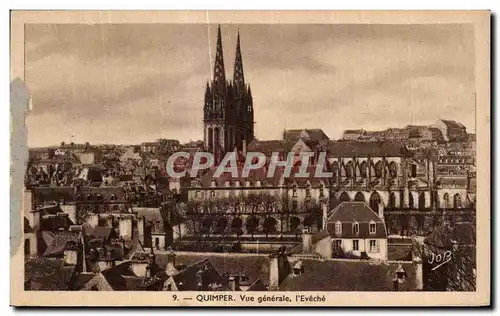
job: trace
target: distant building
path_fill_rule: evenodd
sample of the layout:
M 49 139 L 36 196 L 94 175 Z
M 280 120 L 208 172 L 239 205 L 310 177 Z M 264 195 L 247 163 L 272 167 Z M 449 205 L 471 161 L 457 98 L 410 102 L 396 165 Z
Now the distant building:
M 358 129 L 356 130 L 345 130 L 342 137 L 342 140 L 348 140 L 355 141 L 365 135 L 366 131 L 362 129 Z
M 446 141 L 453 142 L 460 142 L 467 141 L 467 136 L 466 127 L 462 124 L 458 122 L 451 120 L 445 120 L 441 119 L 431 126 L 438 128 L 440 130 Z

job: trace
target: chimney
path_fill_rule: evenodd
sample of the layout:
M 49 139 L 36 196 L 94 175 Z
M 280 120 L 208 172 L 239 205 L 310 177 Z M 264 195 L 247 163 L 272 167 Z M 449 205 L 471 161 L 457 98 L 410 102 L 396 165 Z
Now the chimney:
M 303 230 L 302 238 L 303 242 L 303 253 L 307 254 L 312 252 L 313 248 L 312 239 L 312 235 L 310 232 L 310 231 L 309 227 L 305 227 Z
M 178 274 L 179 272 L 176 268 L 176 256 L 174 252 L 171 247 L 169 247 L 167 257 L 167 262 L 165 270 L 165 272 L 168 276 L 172 276 Z
M 271 254 L 269 258 L 270 258 L 270 263 L 269 270 L 270 268 L 269 283 L 269 289 L 270 291 L 274 291 L 279 289 L 279 268 L 278 259 L 279 255 L 277 254 Z
M 384 216 L 384 207 L 383 203 L 379 203 L 378 206 L 378 215 L 382 221 L 385 221 Z
M 231 291 L 236 291 L 236 280 L 234 276 L 232 275 L 230 276 L 229 277 L 228 285 Z
M 269 256 L 270 260 L 269 290 L 271 291 L 278 290 L 281 283 L 288 275 L 291 269 L 288 260 L 286 252 L 286 247 L 281 247 L 277 253 L 272 254 Z
M 328 204 L 327 202 L 323 202 L 322 205 L 322 218 L 323 222 L 322 225 L 322 229 L 326 229 L 327 222 L 328 210 Z

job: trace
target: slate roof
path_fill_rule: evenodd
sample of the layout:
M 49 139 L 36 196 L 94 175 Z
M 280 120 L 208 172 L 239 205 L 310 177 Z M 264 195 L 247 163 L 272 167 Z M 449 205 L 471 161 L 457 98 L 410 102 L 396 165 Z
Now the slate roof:
M 218 177 L 214 177 L 215 170 L 212 170 L 200 178 L 201 187 L 210 188 L 213 180 L 215 181 L 217 187 L 225 187 L 227 180 L 233 188 L 238 180 L 240 187 L 247 187 L 247 181 L 249 181 L 249 187 L 256 187 L 257 181 L 260 181 L 261 187 L 271 186 L 272 187 L 276 187 L 283 183 L 291 184 L 295 183 L 299 186 L 304 186 L 309 182 L 312 187 L 318 187 L 322 182 L 326 188 L 333 179 L 329 177 L 315 177 L 316 167 L 314 166 L 308 166 L 306 172 L 310 175 L 307 177 L 296 177 L 296 174 L 299 172 L 300 166 L 295 166 L 291 168 L 290 177 L 284 178 L 284 167 L 277 167 L 272 177 L 267 178 L 267 168 L 261 168 L 249 171 L 248 177 L 242 177 L 242 168 L 238 168 L 238 177 L 234 177 L 229 173 L 223 173 Z
M 86 200 L 89 193 L 94 201 L 99 193 L 102 197 L 102 201 L 110 201 L 113 194 L 116 196 L 115 203 L 127 201 L 126 196 L 126 190 L 122 187 L 116 186 L 114 187 L 109 186 L 105 187 L 80 187 L 77 192 L 75 196 L 79 196 L 82 201 Z
M 50 291 L 63 291 L 68 289 L 72 277 L 76 266 L 64 266 L 62 259 L 42 258 L 33 258 L 25 261 L 25 280 L 31 290 Z
M 406 148 L 402 142 L 398 141 L 382 141 L 364 142 L 344 140 L 338 141 L 330 141 L 328 144 L 328 153 L 330 157 L 372 157 L 384 157 L 382 156 L 391 157 L 411 157 L 412 153 Z
M 400 263 L 374 262 L 330 260 L 318 260 L 302 259 L 304 273 L 298 276 L 289 276 L 280 284 L 280 291 L 393 291 L 393 280 L 396 276 L 395 272 L 399 267 Z M 415 290 L 416 284 L 416 277 L 415 266 L 411 263 L 401 263 L 402 266 L 407 275 L 406 281 L 399 285 L 399 291 L 411 291 Z
M 33 194 L 34 204 L 40 203 L 48 201 L 54 201 L 58 202 L 63 199 L 65 202 L 74 202 L 74 187 L 33 187 Z
M 200 253 L 183 253 L 181 254 L 176 254 L 176 265 L 182 265 L 189 266 L 200 262 L 207 259 L 220 275 L 229 274 L 246 274 L 252 282 L 261 279 L 264 284 L 268 284 L 269 278 L 269 259 L 267 255 L 241 255 L 233 256 L 230 254 L 226 255 L 222 254 Z M 166 266 L 167 259 L 166 254 L 156 254 L 156 261 L 159 266 L 164 269 Z
M 441 119 L 441 120 L 447 127 L 448 128 L 464 128 L 466 127 L 462 124 L 458 122 L 451 120 L 445 120 Z
M 202 261 L 198 262 L 187 267 L 176 275 L 172 277 L 174 281 L 177 286 L 182 282 L 182 286 L 181 290 L 186 291 L 196 291 L 198 288 L 198 279 L 197 274 L 200 270 L 204 272 L 203 281 L 206 285 L 219 282 L 220 274 L 216 270 L 208 259 L 203 259 Z
M 327 220 L 327 229 L 331 236 L 335 238 L 387 238 L 387 233 L 385 224 L 375 212 L 367 205 L 363 202 L 356 202 L 343 202 L 337 206 Z M 342 223 L 342 235 L 340 236 L 335 235 L 335 224 L 338 220 Z M 376 223 L 376 230 L 375 234 L 370 234 L 369 229 L 370 220 Z M 359 225 L 359 234 L 354 234 L 353 229 L 353 225 L 356 221 Z
M 44 257 L 49 256 L 53 256 L 62 254 L 66 247 L 69 242 L 75 242 L 75 243 L 79 241 L 79 232 L 72 232 L 64 231 L 56 232 L 42 231 L 42 237 L 47 247 L 43 255 Z
M 290 152 L 297 141 L 277 140 L 259 141 L 255 140 L 250 143 L 247 147 L 247 152 L 258 152 L 262 153 L 267 156 L 270 156 L 273 152 L 286 153 Z
M 292 141 L 296 142 L 300 137 L 300 134 L 304 131 L 308 134 L 311 140 L 319 141 L 324 140 L 329 140 L 328 136 L 324 133 L 322 129 L 291 129 L 285 131 L 283 137 L 284 140 L 288 141 Z

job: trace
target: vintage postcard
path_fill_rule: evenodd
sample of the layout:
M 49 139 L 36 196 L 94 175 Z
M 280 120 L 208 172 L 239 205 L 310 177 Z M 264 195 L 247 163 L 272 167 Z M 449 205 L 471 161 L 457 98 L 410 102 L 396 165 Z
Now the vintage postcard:
M 11 170 L 11 304 L 17 306 L 483 306 L 490 305 L 490 13 L 486 11 L 379 11 L 365 12 L 235 11 L 12 11 L 11 16 Z

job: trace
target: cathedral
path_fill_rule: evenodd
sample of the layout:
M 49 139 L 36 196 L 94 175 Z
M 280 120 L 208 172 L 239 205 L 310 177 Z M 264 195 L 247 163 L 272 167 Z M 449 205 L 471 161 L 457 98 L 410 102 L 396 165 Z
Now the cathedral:
M 221 32 L 219 25 L 217 39 L 217 47 L 212 81 L 207 83 L 206 87 L 204 109 L 204 140 L 206 149 L 217 157 L 221 157 L 227 152 L 238 150 L 243 150 L 244 144 L 250 143 L 254 138 L 254 124 L 253 101 L 250 86 L 245 82 L 244 75 L 239 32 L 238 33 L 234 67 L 233 80 L 226 80 Z

